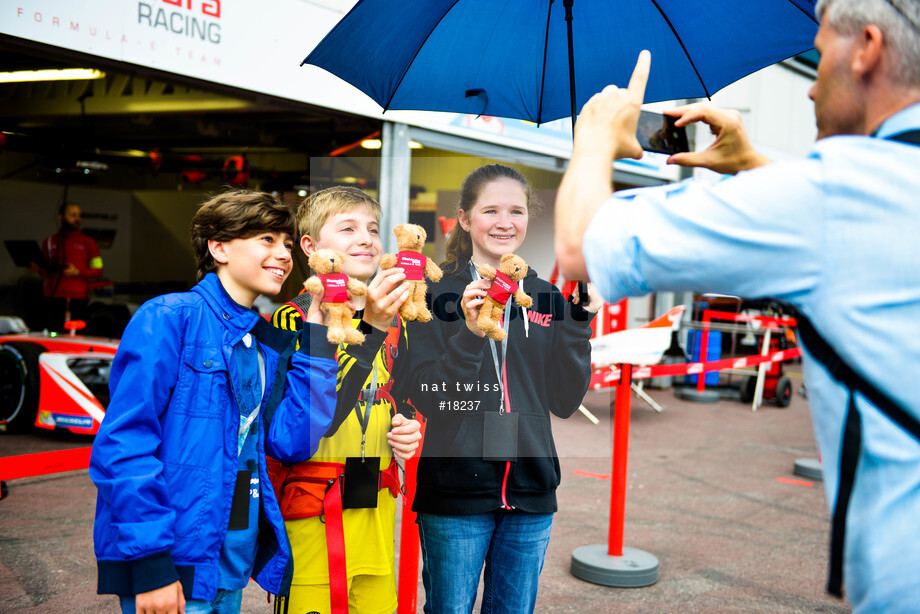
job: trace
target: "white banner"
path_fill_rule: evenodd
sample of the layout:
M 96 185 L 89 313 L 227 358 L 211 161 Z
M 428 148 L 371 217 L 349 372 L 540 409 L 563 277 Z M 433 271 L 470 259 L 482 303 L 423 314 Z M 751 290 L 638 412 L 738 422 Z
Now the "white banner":
M 102 57 L 342 111 L 413 125 L 541 154 L 568 158 L 571 152 L 571 125 L 568 119 L 540 126 L 518 120 L 429 112 L 389 111 L 384 115 L 377 104 L 354 87 L 316 67 L 299 64 L 344 14 L 305 0 L 35 0 L 0 0 L 0 33 Z M 663 159 L 649 154 L 639 164 L 626 164 L 631 172 L 674 180 L 678 171 L 663 164 Z

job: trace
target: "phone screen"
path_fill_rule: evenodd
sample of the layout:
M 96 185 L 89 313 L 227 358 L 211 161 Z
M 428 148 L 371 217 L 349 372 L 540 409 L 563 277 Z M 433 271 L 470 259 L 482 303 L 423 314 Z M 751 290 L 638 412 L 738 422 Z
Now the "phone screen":
M 689 151 L 689 146 L 685 128 L 674 126 L 675 118 L 660 114 L 642 110 L 640 116 L 637 127 L 637 138 L 643 150 L 666 154 L 671 154 Z

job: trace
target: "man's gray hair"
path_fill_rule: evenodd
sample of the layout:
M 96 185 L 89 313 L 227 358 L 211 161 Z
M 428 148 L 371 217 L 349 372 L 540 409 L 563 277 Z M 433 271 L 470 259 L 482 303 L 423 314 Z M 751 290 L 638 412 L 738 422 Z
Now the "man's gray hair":
M 866 25 L 875 24 L 883 31 L 892 66 L 889 76 L 893 81 L 907 85 L 920 86 L 920 0 L 818 0 L 815 9 L 816 16 L 820 19 L 826 18 L 828 23 L 837 31 L 846 36 L 857 35 Z

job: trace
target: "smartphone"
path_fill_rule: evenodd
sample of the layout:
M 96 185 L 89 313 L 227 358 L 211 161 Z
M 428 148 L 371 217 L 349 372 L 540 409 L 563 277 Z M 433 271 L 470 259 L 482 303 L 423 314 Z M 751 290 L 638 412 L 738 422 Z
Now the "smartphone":
M 637 138 L 643 150 L 666 154 L 671 154 L 690 151 L 685 127 L 678 127 L 674 126 L 675 118 L 660 114 L 642 110 L 640 116 L 637 127 Z

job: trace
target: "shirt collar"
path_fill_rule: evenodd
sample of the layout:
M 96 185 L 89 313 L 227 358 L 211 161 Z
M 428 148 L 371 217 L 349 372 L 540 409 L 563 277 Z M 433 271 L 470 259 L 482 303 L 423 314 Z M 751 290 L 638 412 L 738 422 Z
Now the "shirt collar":
M 233 300 L 223 287 L 215 273 L 208 273 L 203 280 L 192 289 L 205 297 L 205 302 L 222 322 L 230 329 L 234 329 L 240 338 L 254 326 L 259 315 L 250 309 L 244 307 Z
M 880 138 L 884 138 L 910 130 L 915 130 L 920 128 L 920 101 L 896 113 L 885 120 L 881 125 L 874 135 Z

